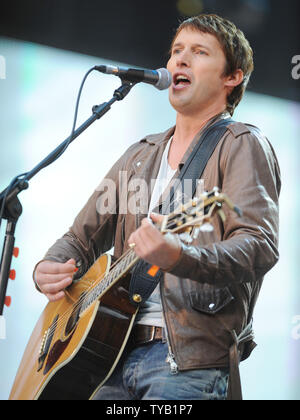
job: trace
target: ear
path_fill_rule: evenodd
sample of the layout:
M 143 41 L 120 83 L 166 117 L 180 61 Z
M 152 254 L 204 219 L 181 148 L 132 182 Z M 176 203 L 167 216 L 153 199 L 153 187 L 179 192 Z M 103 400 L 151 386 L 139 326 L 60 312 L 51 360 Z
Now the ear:
M 244 78 L 244 74 L 242 70 L 241 69 L 237 69 L 234 73 L 230 75 L 225 77 L 225 79 L 224 86 L 228 88 L 229 93 L 231 93 L 231 92 L 234 88 L 242 83 Z

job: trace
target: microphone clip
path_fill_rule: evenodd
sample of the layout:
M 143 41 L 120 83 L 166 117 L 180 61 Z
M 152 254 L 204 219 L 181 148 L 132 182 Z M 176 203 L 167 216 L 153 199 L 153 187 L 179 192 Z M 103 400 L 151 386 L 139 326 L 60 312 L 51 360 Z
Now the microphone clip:
M 104 114 L 110 110 L 111 106 L 114 102 L 123 100 L 128 94 L 132 88 L 137 82 L 130 82 L 125 80 L 125 78 L 120 77 L 122 81 L 122 85 L 117 89 L 114 92 L 113 97 L 109 102 L 105 102 L 99 105 L 95 105 L 92 107 L 92 111 L 94 115 L 97 119 L 100 119 Z
M 128 94 L 132 88 L 133 87 L 138 83 L 136 82 L 132 82 L 125 79 L 127 78 L 123 76 L 119 76 L 122 82 L 122 84 L 119 88 L 114 91 L 114 97 L 119 101 L 124 99 Z

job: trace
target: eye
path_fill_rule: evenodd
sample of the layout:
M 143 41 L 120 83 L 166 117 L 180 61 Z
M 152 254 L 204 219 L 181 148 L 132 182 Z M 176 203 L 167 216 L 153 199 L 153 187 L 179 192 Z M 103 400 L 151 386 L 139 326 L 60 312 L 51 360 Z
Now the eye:
M 172 55 L 180 53 L 181 50 L 179 48 L 175 48 L 177 49 L 172 50 Z
M 199 50 L 195 52 L 199 55 L 208 55 L 206 51 L 202 50 Z

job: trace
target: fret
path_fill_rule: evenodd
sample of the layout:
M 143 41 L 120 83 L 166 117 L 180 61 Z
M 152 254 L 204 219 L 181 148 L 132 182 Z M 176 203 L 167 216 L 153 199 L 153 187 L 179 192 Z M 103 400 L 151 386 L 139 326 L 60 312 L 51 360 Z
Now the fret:
M 126 268 L 128 264 L 127 265 L 127 260 L 125 256 L 124 258 L 122 258 L 118 265 L 120 268 L 120 272 L 123 272 Z

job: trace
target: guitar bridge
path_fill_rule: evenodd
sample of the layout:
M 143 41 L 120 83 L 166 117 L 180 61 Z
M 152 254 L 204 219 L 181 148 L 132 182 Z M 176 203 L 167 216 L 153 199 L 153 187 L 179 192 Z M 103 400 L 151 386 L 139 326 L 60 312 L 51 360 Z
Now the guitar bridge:
M 56 328 L 57 322 L 59 316 L 57 315 L 53 321 L 50 327 L 44 334 L 42 339 L 40 348 L 39 353 L 38 363 L 38 367 L 37 371 L 39 372 L 42 368 L 44 364 L 46 358 L 48 354 L 53 337 Z

